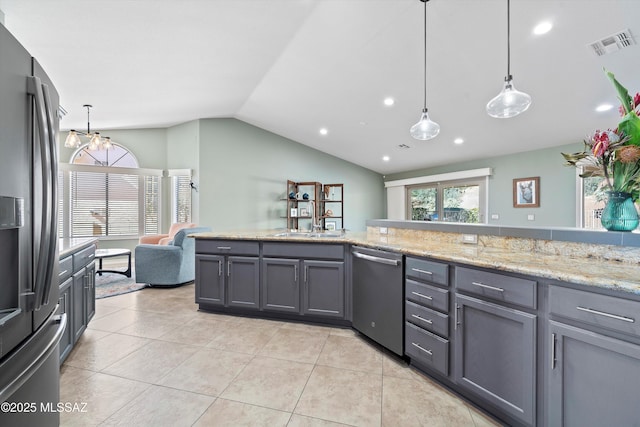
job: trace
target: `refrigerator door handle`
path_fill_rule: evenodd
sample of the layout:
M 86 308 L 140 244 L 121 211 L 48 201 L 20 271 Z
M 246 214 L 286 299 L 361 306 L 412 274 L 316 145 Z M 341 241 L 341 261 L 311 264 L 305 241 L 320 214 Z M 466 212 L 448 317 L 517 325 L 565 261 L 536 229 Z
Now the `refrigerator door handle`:
M 35 266 L 33 290 L 35 297 L 34 305 L 28 309 L 37 310 L 42 306 L 47 279 L 48 259 L 50 242 L 49 227 L 49 214 L 50 182 L 49 171 L 47 167 L 50 162 L 48 145 L 50 138 L 42 81 L 37 77 L 31 75 L 28 79 L 28 93 L 34 96 L 35 106 L 35 115 L 39 140 L 39 151 L 40 155 L 34 155 L 34 170 L 40 170 L 42 181 L 41 188 L 36 188 L 37 183 L 34 178 L 34 205 L 33 209 L 34 227 L 33 232 L 34 236 L 34 256 Z M 37 211 L 36 200 L 40 194 L 41 199 L 41 210 Z M 38 152 L 34 146 L 34 154 Z M 36 243 L 35 239 L 39 239 L 39 244 Z M 36 219 L 40 217 L 40 223 Z
M 49 137 L 46 143 L 48 161 L 46 165 L 50 176 L 47 198 L 48 204 L 46 211 L 48 222 L 47 237 L 48 235 L 48 246 L 46 262 L 46 271 L 41 304 L 45 305 L 49 303 L 50 290 L 51 290 L 54 268 L 57 261 L 56 256 L 57 243 L 56 239 L 57 213 L 57 206 L 55 206 L 55 199 L 57 192 L 57 175 L 58 171 L 57 158 L 57 150 L 55 137 L 54 114 L 48 87 L 46 84 L 42 84 L 42 91 L 44 99 L 48 132 L 47 133 Z

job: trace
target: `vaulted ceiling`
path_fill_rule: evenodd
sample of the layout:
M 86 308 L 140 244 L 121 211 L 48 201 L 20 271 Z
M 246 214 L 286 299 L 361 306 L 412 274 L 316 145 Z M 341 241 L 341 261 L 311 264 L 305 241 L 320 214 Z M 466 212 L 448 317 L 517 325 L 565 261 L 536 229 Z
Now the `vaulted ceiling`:
M 516 87 L 534 98 L 529 111 L 512 119 L 493 119 L 485 113 L 485 104 L 500 91 L 506 71 L 506 0 L 432 0 L 427 3 L 427 104 L 432 119 L 441 124 L 441 133 L 430 142 L 411 139 L 408 128 L 418 121 L 423 103 L 423 2 L 411 0 L 0 0 L 6 27 L 36 56 L 55 82 L 68 115 L 62 120 L 62 129 L 86 128 L 85 104 L 93 104 L 90 127 L 97 130 L 165 127 L 200 118 L 233 117 L 384 174 L 577 142 L 597 128 L 615 127 L 618 119 L 616 94 L 602 69 L 609 69 L 634 93 L 640 89 L 640 46 L 634 45 L 599 57 L 588 45 L 624 30 L 640 38 L 640 0 L 512 0 L 511 5 L 511 69 Z M 543 19 L 554 24 L 550 32 L 536 37 L 531 30 Z M 611 111 L 599 113 L 594 110 L 602 102 L 616 105 Z M 396 101 L 391 107 L 382 103 L 388 96 Z M 464 138 L 464 144 L 453 144 L 455 138 Z

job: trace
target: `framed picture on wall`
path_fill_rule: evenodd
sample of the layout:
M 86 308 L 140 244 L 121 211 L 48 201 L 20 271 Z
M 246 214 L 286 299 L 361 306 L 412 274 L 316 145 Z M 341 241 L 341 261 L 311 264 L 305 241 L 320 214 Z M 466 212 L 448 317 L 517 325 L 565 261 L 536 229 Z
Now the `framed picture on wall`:
M 290 216 L 293 217 L 297 217 L 298 215 L 298 209 L 296 208 L 291 208 L 290 211 Z
M 309 212 L 308 208 L 300 208 L 300 209 L 299 213 L 300 217 L 307 217 L 309 216 Z
M 513 179 L 513 207 L 518 208 L 531 208 L 540 206 L 540 177 L 528 177 L 526 178 L 521 178 Z

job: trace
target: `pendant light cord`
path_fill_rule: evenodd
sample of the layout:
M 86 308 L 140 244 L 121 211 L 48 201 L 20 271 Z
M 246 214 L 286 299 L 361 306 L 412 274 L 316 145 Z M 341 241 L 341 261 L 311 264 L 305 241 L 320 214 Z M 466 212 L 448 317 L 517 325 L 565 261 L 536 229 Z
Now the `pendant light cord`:
M 425 111 L 426 109 L 427 87 L 427 74 L 426 70 L 427 66 L 427 56 L 426 52 L 427 46 L 427 32 L 426 28 L 427 22 L 427 12 L 426 5 L 428 0 L 420 0 L 424 2 L 424 100 L 423 107 Z
M 507 79 L 510 79 L 511 76 L 510 71 L 510 0 L 507 0 Z

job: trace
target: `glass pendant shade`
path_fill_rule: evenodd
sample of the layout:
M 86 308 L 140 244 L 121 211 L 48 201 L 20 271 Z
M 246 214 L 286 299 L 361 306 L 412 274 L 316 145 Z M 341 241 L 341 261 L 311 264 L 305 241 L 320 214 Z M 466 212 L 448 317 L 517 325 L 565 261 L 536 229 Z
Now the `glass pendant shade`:
M 495 97 L 489 101 L 486 107 L 487 112 L 491 117 L 498 118 L 508 118 L 513 117 L 522 113 L 528 109 L 531 103 L 531 98 L 528 94 L 516 90 L 512 82 L 511 76 L 508 76 L 505 80 L 504 86 L 501 92 Z
M 100 135 L 98 132 L 95 132 L 91 138 L 90 142 L 89 143 L 89 149 L 91 150 L 95 150 L 99 148 L 101 144 Z
M 440 126 L 429 118 L 428 113 L 426 108 L 424 108 L 420 119 L 416 124 L 411 127 L 410 132 L 411 136 L 416 139 L 421 140 L 429 140 L 437 136 L 440 131 Z
M 112 144 L 110 140 L 110 137 L 105 137 L 102 145 L 104 149 L 108 150 L 112 148 Z
M 65 140 L 64 146 L 67 148 L 77 148 L 81 145 L 81 141 L 75 130 L 70 130 Z

